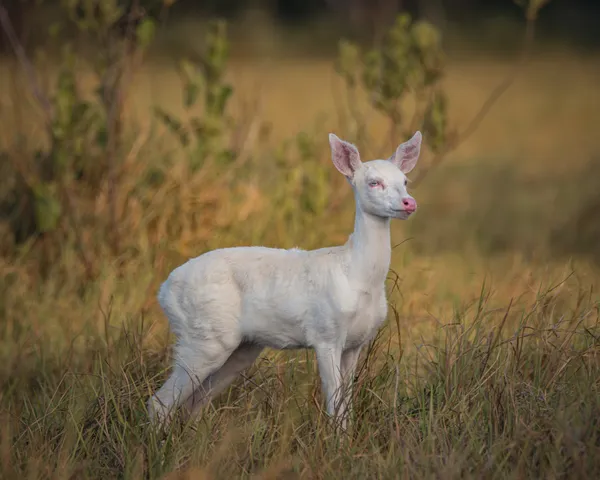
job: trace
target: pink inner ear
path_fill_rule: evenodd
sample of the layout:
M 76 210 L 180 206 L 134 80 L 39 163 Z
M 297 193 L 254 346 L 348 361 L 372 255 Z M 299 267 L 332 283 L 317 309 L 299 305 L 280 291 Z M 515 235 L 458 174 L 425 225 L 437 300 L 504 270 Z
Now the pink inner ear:
M 345 160 L 349 163 L 350 163 L 350 159 L 352 154 L 353 154 L 353 150 L 347 143 L 343 142 L 344 143 L 341 143 L 339 147 L 341 151 L 340 153 Z
M 399 146 L 395 153 L 395 154 L 389 159 L 405 173 L 409 172 L 413 169 L 417 162 L 419 157 L 422 137 L 420 132 L 416 132 L 412 138 Z
M 332 156 L 333 162 L 336 167 L 341 173 L 350 178 L 353 176 L 354 172 L 359 166 L 360 162 L 358 150 L 353 145 L 338 138 L 332 134 L 330 136 L 330 142 L 332 150 Z
M 418 150 L 416 146 L 411 144 L 409 144 L 405 146 L 404 151 L 406 157 L 411 157 L 417 154 L 417 150 Z

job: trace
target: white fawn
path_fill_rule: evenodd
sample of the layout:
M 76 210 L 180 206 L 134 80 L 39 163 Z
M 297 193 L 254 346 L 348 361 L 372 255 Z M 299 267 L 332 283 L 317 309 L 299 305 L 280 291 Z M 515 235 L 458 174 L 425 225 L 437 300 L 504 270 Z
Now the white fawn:
M 243 371 L 252 365 L 264 348 L 285 349 L 311 348 L 315 350 L 328 414 L 337 418 L 345 429 L 352 396 L 352 383 L 361 347 L 372 339 L 386 318 L 388 308 L 385 290 L 385 282 L 391 261 L 390 219 L 406 219 L 417 210 L 416 202 L 407 192 L 407 173 L 413 169 L 419 157 L 422 137 L 419 131 L 412 138 L 399 146 L 390 159 L 362 162 L 357 147 L 329 134 L 333 165 L 346 177 L 354 192 L 356 210 L 354 231 L 343 246 L 306 251 L 295 249 L 287 250 L 262 247 L 240 247 L 214 250 L 192 259 L 174 270 L 160 288 L 157 298 L 177 339 L 174 349 L 174 364 L 172 374 L 147 404 L 152 422 L 167 422 L 173 409 L 185 404 L 190 415 L 197 415 L 200 408 L 221 392 Z

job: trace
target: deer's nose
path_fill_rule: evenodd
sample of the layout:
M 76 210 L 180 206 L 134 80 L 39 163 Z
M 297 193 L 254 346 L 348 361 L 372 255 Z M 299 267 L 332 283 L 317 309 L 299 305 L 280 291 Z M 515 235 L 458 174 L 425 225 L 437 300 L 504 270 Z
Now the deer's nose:
M 405 211 L 409 213 L 413 213 L 417 208 L 417 204 L 415 200 L 411 197 L 405 197 L 402 201 L 403 206 Z

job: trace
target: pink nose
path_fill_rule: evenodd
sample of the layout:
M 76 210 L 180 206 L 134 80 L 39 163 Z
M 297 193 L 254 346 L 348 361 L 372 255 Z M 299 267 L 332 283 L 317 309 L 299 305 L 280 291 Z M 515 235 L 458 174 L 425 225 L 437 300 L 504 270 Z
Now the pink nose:
M 404 209 L 406 212 L 411 213 L 416 211 L 417 207 L 416 201 L 411 197 L 407 197 L 402 200 L 402 201 Z

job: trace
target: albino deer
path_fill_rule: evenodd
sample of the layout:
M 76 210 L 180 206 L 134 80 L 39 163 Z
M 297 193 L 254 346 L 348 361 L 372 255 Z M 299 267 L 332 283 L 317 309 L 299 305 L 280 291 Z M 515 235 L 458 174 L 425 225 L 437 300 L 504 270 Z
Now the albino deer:
M 391 260 L 390 219 L 407 219 L 417 208 L 416 202 L 407 192 L 407 173 L 413 169 L 419 157 L 422 136 L 418 131 L 412 138 L 399 146 L 390 159 L 361 162 L 358 148 L 330 133 L 329 138 L 334 166 L 346 177 L 354 192 L 356 207 L 354 231 L 344 245 L 310 251 L 277 249 L 262 247 L 240 247 L 214 250 L 190 260 L 174 270 L 160 288 L 158 299 L 177 338 L 172 374 L 147 405 L 152 421 L 168 422 L 171 410 L 185 403 L 189 414 L 197 414 L 200 408 L 222 391 L 244 370 L 251 366 L 264 348 L 287 349 L 310 348 L 315 350 L 328 414 L 338 418 L 345 429 L 351 398 L 351 387 L 361 347 L 372 339 L 387 315 L 385 283 Z

